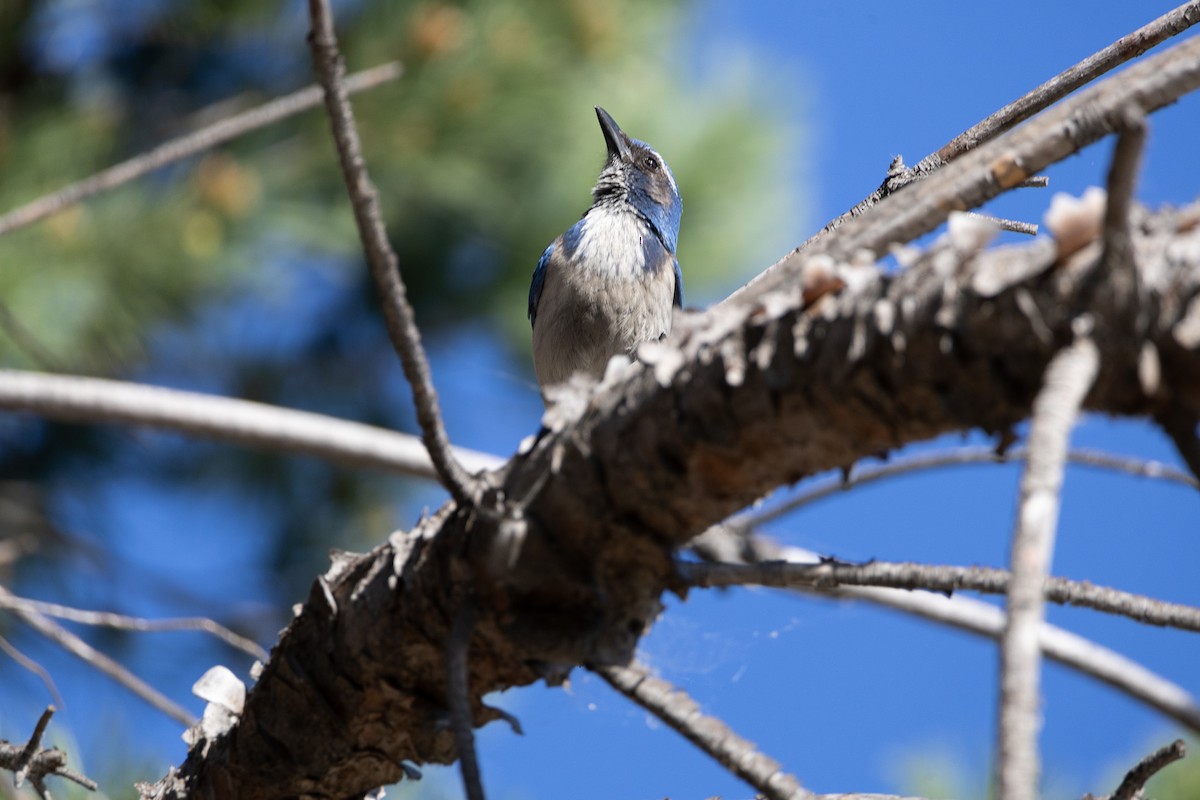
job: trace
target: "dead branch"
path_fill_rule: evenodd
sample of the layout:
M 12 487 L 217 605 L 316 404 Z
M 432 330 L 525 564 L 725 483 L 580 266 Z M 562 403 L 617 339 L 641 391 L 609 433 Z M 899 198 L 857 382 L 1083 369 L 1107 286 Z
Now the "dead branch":
M 451 448 L 412 308 L 408 301 L 397 257 L 388 240 L 381 216 L 377 193 L 367 172 L 358 134 L 345 85 L 345 66 L 337 45 L 331 13 L 327 0 L 310 0 L 309 7 L 312 24 L 309 41 L 318 78 L 325 92 L 326 108 L 351 204 L 371 273 L 382 298 L 387 329 L 411 389 L 423 440 L 442 483 L 460 505 L 473 504 L 479 500 L 480 488 L 477 482 L 456 459 Z
M 781 518 L 800 508 L 860 486 L 904 475 L 949 467 L 1019 463 L 1027 459 L 1027 449 L 1021 448 L 999 453 L 993 447 L 967 447 L 947 451 L 914 455 L 885 463 L 852 470 L 848 476 L 826 480 L 810 487 L 774 507 L 733 520 L 729 524 L 749 530 Z M 1119 456 L 1097 450 L 1071 449 L 1066 456 L 1070 464 L 1109 470 L 1134 476 L 1177 483 L 1199 489 L 1200 482 L 1191 475 L 1162 462 Z
M 0 235 L 31 224 L 69 207 L 130 182 L 166 165 L 188 158 L 317 106 L 322 102 L 323 92 L 319 86 L 311 86 L 214 123 L 166 143 L 8 212 L 0 217 Z M 398 62 L 390 62 L 351 75 L 345 81 L 348 94 L 364 91 L 401 77 L 402 69 Z
M 773 800 L 815 800 L 815 795 L 802 787 L 794 776 L 784 771 L 780 764 L 759 751 L 754 743 L 740 737 L 719 719 L 703 713 L 696 702 L 684 692 L 663 679 L 652 676 L 644 665 L 635 662 L 627 666 L 612 666 L 599 668 L 595 671 L 615 689 L 655 715 L 756 790 L 759 796 Z
M 1200 733 L 1200 706 L 1186 690 L 1126 657 L 1092 641 L 1053 625 L 1042 623 L 1038 642 L 1045 657 L 1079 673 L 1092 677 L 1176 721 L 1194 732 Z M 998 641 L 1005 626 L 1004 612 L 994 606 L 965 596 L 877 587 L 844 586 L 831 589 L 800 589 L 817 597 L 862 600 Z M 820 555 L 802 548 L 781 546 L 760 533 L 751 533 L 726 525 L 712 527 L 690 544 L 694 552 L 710 561 L 755 564 L 763 561 L 782 560 L 799 564 L 820 564 Z
M 1079 339 L 1052 358 L 1033 408 L 1028 460 L 1022 477 L 1017 522 L 1011 550 L 1011 575 L 1007 595 L 1007 620 L 1001 644 L 1000 701 L 998 742 L 997 791 L 1000 800 L 1037 800 L 1040 763 L 1037 736 L 1041 728 L 1040 699 L 1041 651 L 1037 641 L 1044 614 L 1043 586 L 1049 570 L 1054 544 L 1069 435 L 1099 369 L 1099 350 L 1085 332 Z
M 881 257 L 893 243 L 910 241 L 938 227 L 954 210 L 967 211 L 1023 183 L 1031 175 L 1125 126 L 1132 108 L 1146 115 L 1200 86 L 1200 38 L 1192 38 L 1135 64 L 1122 73 L 1076 95 L 1042 115 L 946 165 L 921 181 L 921 193 L 908 193 L 900 202 L 888 197 L 879 202 L 869 215 L 848 220 L 840 226 L 837 236 L 802 245 L 729 296 L 723 305 L 744 297 L 750 288 L 765 280 L 774 287 L 798 282 L 805 261 L 816 254 L 827 253 L 844 260 L 863 250 Z
M 35 675 L 40 679 L 57 706 L 65 706 L 54 679 L 43 666 L 35 660 L 27 656 L 8 641 L 0 635 L 0 651 L 2 651 L 16 662 L 23 668 Z
M 480 694 L 564 674 L 575 663 L 606 665 L 627 662 L 642 631 L 661 609 L 659 597 L 675 580 L 673 549 L 783 482 L 851 464 L 859 458 L 954 430 L 1003 431 L 1028 415 L 1048 361 L 1072 336 L 1071 321 L 1084 312 L 1100 318 L 1113 312 L 1083 283 L 1099 267 L 1100 225 L 1067 266 L 1056 267 L 1057 249 L 1044 242 L 980 253 L 948 237 L 899 274 L 887 275 L 862 265 L 830 263 L 830 272 L 848 277 L 846 290 L 803 309 L 799 287 L 755 287 L 746 301 L 679 318 L 673 339 L 643 350 L 644 361 L 580 400 L 573 412 L 547 418 L 549 429 L 492 478 L 507 498 L 527 498 L 519 514 L 499 521 L 447 506 L 411 531 L 331 572 L 287 630 L 246 701 L 246 713 L 234 730 L 188 758 L 176 776 L 146 794 L 165 797 L 231 780 L 248 798 L 365 790 L 401 779 L 401 763 L 448 763 L 456 757 L 452 732 L 436 724 L 444 711 L 419 698 L 445 697 L 445 627 L 430 621 L 451 619 L 464 580 L 486 598 L 472 641 L 472 692 Z M 1200 400 L 1200 387 L 1172 377 L 1200 374 L 1200 354 L 1170 343 L 1191 312 L 1175 299 L 1200 293 L 1200 208 L 1134 215 L 1133 233 L 1144 290 L 1137 300 L 1157 307 L 1145 336 L 1164 352 L 1164 386 L 1179 397 Z M 1142 343 L 1104 339 L 1099 377 L 1087 408 L 1130 415 L 1151 413 L 1158 401 L 1127 377 Z M 1200 717 L 1187 694 L 1113 655 L 1098 673 L 1184 720 Z M 501 542 L 516 542 L 515 551 L 493 558 Z M 309 764 L 307 775 L 296 775 L 287 764 Z
M 207 633 L 258 660 L 266 660 L 268 653 L 255 642 L 208 618 L 147 619 L 108 612 L 101 612 L 78 609 L 58 604 L 24 598 L 9 594 L 0 594 L 0 607 L 8 610 L 25 609 L 48 616 L 94 626 L 142 632 L 199 631 Z
M 1064 71 L 960 134 L 937 151 L 925 157 L 912 169 L 905 168 L 890 174 L 880 187 L 853 208 L 830 222 L 800 247 L 805 249 L 846 222 L 861 215 L 889 195 L 920 179 L 1014 127 L 1120 65 L 1142 54 L 1200 21 L 1200 2 L 1192 0 L 1163 15 Z M 1023 179 L 1017 186 L 1046 186 L 1045 177 Z
M 195 724 L 196 720 L 184 709 L 143 681 L 117 662 L 94 648 L 41 613 L 18 604 L 10 610 L 36 631 L 99 671 L 107 675 L 153 707 L 187 727 Z M 0 599 L 11 600 L 14 596 L 5 588 L 0 586 Z
M 46 418 L 77 422 L 119 423 L 157 427 L 258 448 L 311 455 L 350 466 L 369 467 L 417 477 L 436 478 L 427 450 L 415 436 L 333 417 L 243 400 L 113 380 L 0 369 L 0 408 L 34 413 Z M 455 456 L 472 471 L 495 468 L 504 462 L 497 457 L 456 447 Z
M 43 749 L 40 744 L 46 728 L 56 710 L 55 706 L 48 706 L 39 719 L 28 741 L 23 745 L 13 745 L 4 740 L 0 740 L 0 767 L 14 772 L 15 787 L 19 790 L 27 779 L 42 799 L 50 800 L 50 795 L 45 785 L 45 778 L 50 775 L 56 775 L 72 781 L 90 791 L 97 790 L 97 784 L 89 778 L 66 767 L 66 754 L 56 748 Z
M 1186 747 L 1183 740 L 1178 740 L 1157 750 L 1143 759 L 1128 772 L 1115 792 L 1111 795 L 1111 800 L 1133 800 L 1138 797 L 1147 782 L 1156 774 L 1168 765 L 1185 757 L 1186 753 Z
M 755 585 L 794 589 L 828 590 L 846 586 L 875 586 L 911 590 L 921 589 L 946 594 L 964 590 L 992 594 L 1006 594 L 1011 582 L 1011 573 L 1006 570 L 978 567 L 962 567 L 873 561 L 865 564 L 854 564 L 828 559 L 816 564 L 799 564 L 786 561 L 768 561 L 749 564 L 680 562 L 680 576 L 691 587 L 704 588 Z M 1163 601 L 1086 582 L 1050 577 L 1043 584 L 1044 599 L 1048 602 L 1084 607 L 1122 616 L 1147 624 L 1200 632 L 1200 608 Z
M 466 796 L 470 800 L 485 800 L 474 738 L 475 723 L 471 709 L 469 678 L 469 646 L 477 611 L 470 602 L 464 602 L 457 611 L 447 644 L 446 662 L 448 707 L 455 738 L 455 744 Z

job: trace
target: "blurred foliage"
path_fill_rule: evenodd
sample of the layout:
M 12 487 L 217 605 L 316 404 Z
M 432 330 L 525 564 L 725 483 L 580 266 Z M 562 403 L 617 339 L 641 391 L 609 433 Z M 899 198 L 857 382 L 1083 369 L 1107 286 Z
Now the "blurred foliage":
M 690 301 L 703 285 L 760 268 L 782 253 L 779 241 L 799 240 L 795 197 L 785 182 L 787 132 L 765 112 L 752 67 L 700 66 L 720 79 L 700 85 L 682 48 L 688 8 L 681 3 L 473 0 L 456 3 L 345 0 L 334 4 L 342 45 L 351 71 L 399 58 L 407 70 L 401 80 L 354 98 L 368 161 L 423 331 L 435 343 L 467 323 L 512 354 L 510 371 L 529 375 L 525 297 L 532 269 L 545 244 L 586 210 L 605 149 L 591 106 L 602 103 L 631 134 L 653 143 L 669 159 L 685 199 L 680 254 Z M 148 380 L 302 408 L 413 430 L 408 397 L 381 323 L 323 116 L 314 110 L 0 238 L 0 365 Z M 7 210 L 182 133 L 311 82 L 305 4 L 289 0 L 10 0 L 0 3 L 0 209 Z M 8 415 L 0 419 L 0 481 L 36 481 L 45 491 L 47 516 L 56 516 L 55 492 L 77 488 L 128 474 L 203 498 L 218 488 L 240 497 L 274 542 L 267 552 L 271 591 L 290 601 L 301 595 L 331 545 L 367 547 L 395 525 L 396 480 L 289 458 L 179 441 L 177 437 L 63 426 Z M 93 534 L 115 536 L 101 518 L 87 519 Z

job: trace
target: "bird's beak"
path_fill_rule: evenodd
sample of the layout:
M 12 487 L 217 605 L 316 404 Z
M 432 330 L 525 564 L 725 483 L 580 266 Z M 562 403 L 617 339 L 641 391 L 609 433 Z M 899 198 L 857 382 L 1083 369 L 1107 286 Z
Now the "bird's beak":
M 610 157 L 618 156 L 627 161 L 630 156 L 630 150 L 628 138 L 609 114 L 602 108 L 596 105 L 595 110 L 606 142 L 608 153 Z

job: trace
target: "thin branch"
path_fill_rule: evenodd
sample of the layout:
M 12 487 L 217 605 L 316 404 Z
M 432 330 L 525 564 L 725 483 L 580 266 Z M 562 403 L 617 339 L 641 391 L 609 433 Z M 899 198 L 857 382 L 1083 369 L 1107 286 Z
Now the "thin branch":
M 20 788 L 29 773 L 30 763 L 33 757 L 40 749 L 41 742 L 50 720 L 57 709 L 51 704 L 43 712 L 26 744 L 22 749 L 15 772 L 15 781 L 16 788 Z
M 195 617 L 153 620 L 107 612 L 83 610 L 48 602 L 10 595 L 0 595 L 0 608 L 11 610 L 22 608 L 34 611 L 48 616 L 89 625 L 141 632 L 167 632 L 191 630 L 205 632 L 260 661 L 266 661 L 268 652 L 255 642 L 208 618 Z
M 817 564 L 800 564 L 784 561 L 768 561 L 751 564 L 682 562 L 678 565 L 682 579 L 693 587 L 705 588 L 741 585 L 757 585 L 781 588 L 826 590 L 846 586 L 875 586 L 909 590 L 919 589 L 947 594 L 962 590 L 993 594 L 1007 593 L 1012 575 L 1007 570 L 979 567 L 937 566 L 911 563 L 877 562 L 853 564 L 827 560 Z M 1200 632 L 1200 608 L 1163 601 L 1086 582 L 1053 577 L 1046 579 L 1043 588 L 1045 601 L 1084 607 L 1122 616 L 1147 624 Z
M 159 168 L 198 154 L 231 140 L 317 106 L 322 102 L 323 92 L 319 86 L 311 86 L 219 121 L 166 143 L 8 212 L 0 217 L 0 235 L 34 223 L 68 207 L 130 182 Z M 403 73 L 399 62 L 390 62 L 354 74 L 346 79 L 347 92 L 357 93 L 396 79 Z
M 351 421 L 249 401 L 119 381 L 0 369 L 0 409 L 30 412 L 48 418 L 78 422 L 135 424 L 163 428 L 248 446 L 291 453 L 303 453 L 351 466 L 370 467 L 417 477 L 437 478 L 426 450 L 417 437 Z M 494 469 L 502 463 L 501 458 L 457 447 L 456 456 L 472 470 Z
M 1107 179 L 1106 206 L 1104 224 L 1104 259 L 1112 279 L 1118 279 L 1123 285 L 1118 290 L 1129 292 L 1136 291 L 1137 274 L 1133 261 L 1133 247 L 1129 219 L 1137 175 L 1146 139 L 1145 115 L 1135 106 L 1131 106 L 1118 136 Z
M 1120 654 L 1078 635 L 1044 622 L 1039 630 L 1039 644 L 1046 657 L 1082 674 L 1090 676 L 1175 720 L 1194 732 L 1200 733 L 1200 706 L 1186 690 Z M 1003 611 L 988 603 L 965 596 L 948 596 L 927 592 L 874 587 L 843 587 L 837 589 L 817 592 L 814 596 L 862 600 L 995 640 L 1000 638 L 1006 623 Z M 750 534 L 729 526 L 713 526 L 689 545 L 701 557 L 709 560 L 754 562 L 780 559 L 801 563 L 820 563 L 821 556 L 799 547 L 782 547 L 761 534 Z
M 1003 230 L 1031 236 L 1036 236 L 1039 230 L 1037 224 L 1031 223 L 1005 218 L 996 217 L 991 215 L 973 212 L 968 212 L 968 216 L 983 220 L 991 223 Z
M 458 609 L 446 644 L 447 694 L 452 728 L 466 796 L 470 800 L 485 800 L 474 738 L 474 720 L 470 705 L 469 670 L 469 645 L 476 618 L 476 611 L 469 602 L 464 602 Z
M 1021 483 L 1018 519 L 1011 552 L 1011 576 L 1007 596 L 1007 622 L 1001 642 L 999 745 L 997 792 L 999 800 L 1035 800 L 1038 794 L 1039 764 L 1037 737 L 1040 727 L 1040 683 L 1041 651 L 1037 641 L 1044 614 L 1043 587 L 1052 557 L 1069 436 L 1099 368 L 1099 350 L 1090 338 L 1082 337 L 1054 357 L 1047 368 L 1042 387 L 1034 401 L 1029 441 L 1029 455 Z
M 1172 743 L 1161 748 L 1144 758 L 1128 772 L 1115 792 L 1109 800 L 1134 800 L 1153 776 L 1168 765 L 1185 757 L 1186 753 L 1186 746 L 1183 740 L 1177 739 Z
M 40 678 L 57 707 L 65 707 L 65 704 L 51 675 L 40 663 L 24 654 L 6 639 L 0 635 L 0 649 L 7 655 L 28 671 Z
M 408 301 L 397 257 L 388 240 L 381 217 L 377 193 L 368 176 L 352 111 L 344 84 L 345 66 L 337 45 L 328 0 L 310 0 L 309 7 L 312 24 L 309 41 L 319 82 L 324 87 L 326 107 L 356 222 L 373 278 L 382 298 L 389 337 L 400 358 L 405 375 L 412 389 L 413 399 L 424 442 L 443 485 L 460 505 L 475 504 L 480 493 L 479 484 L 455 458 L 450 445 L 412 308 Z
M 942 224 L 953 210 L 970 210 L 1023 183 L 1031 175 L 1121 128 L 1132 105 L 1149 114 L 1200 86 L 1200 36 L 1180 42 L 1159 55 L 1142 60 L 1121 73 L 1073 97 L 1022 126 L 953 161 L 922 180 L 923 190 L 898 203 L 884 197 L 867 220 L 848 218 L 861 216 L 862 211 L 845 214 L 838 236 L 824 241 L 818 233 L 726 298 L 719 307 L 746 296 L 753 290 L 754 295 L 795 282 L 797 272 L 812 255 L 825 254 L 840 260 L 865 250 L 881 257 L 894 243 L 910 241 Z
M 20 789 L 27 778 L 42 799 L 49 800 L 50 795 L 44 784 L 45 776 L 54 775 L 66 778 L 91 791 L 97 790 L 97 784 L 89 778 L 66 767 L 66 754 L 56 748 L 42 749 L 41 741 L 47 726 L 56 709 L 52 704 L 45 709 L 27 743 L 19 746 L 0 739 L 0 768 L 13 770 L 15 788 Z
M 717 718 L 703 714 L 696 702 L 684 692 L 666 681 L 652 676 L 644 666 L 635 662 L 628 667 L 610 666 L 593 669 L 615 689 L 648 710 L 713 758 L 729 771 L 752 786 L 761 796 L 775 800 L 814 800 L 815 796 L 804 788 L 774 760 L 757 750 L 754 744 L 740 737 Z
M 1200 19 L 1200 3 L 1193 0 L 1177 7 L 1057 75 L 1017 100 L 1003 107 L 952 140 L 926 159 L 948 162 L 990 140 L 1036 114 L 1123 63 L 1140 56 L 1157 45 L 1186 30 Z
M 195 725 L 195 719 L 187 711 L 153 688 L 112 659 L 89 645 L 77 636 L 40 613 L 28 608 L 14 607 L 12 612 L 41 634 L 103 673 L 107 675 L 154 707 L 187 727 Z M 0 599 L 9 600 L 13 596 L 5 587 L 0 587 Z
M 853 218 L 859 216 L 889 195 L 1002 134 L 1116 67 L 1142 54 L 1200 21 L 1200 1 L 1192 0 L 1163 15 L 1064 71 L 960 134 L 937 151 L 925 157 L 899 180 L 894 176 L 852 209 L 833 220 L 800 247 L 806 247 Z M 1024 179 L 1019 185 L 1029 185 Z
M 853 470 L 848 478 L 836 478 L 818 483 L 780 505 L 731 524 L 749 529 L 780 518 L 797 509 L 860 486 L 891 478 L 928 470 L 967 465 L 991 465 L 1023 462 L 1027 457 L 1027 449 L 1020 448 L 1001 453 L 990 447 L 972 447 L 912 456 L 882 464 Z M 1115 471 L 1134 476 L 1169 481 L 1200 489 L 1200 481 L 1191 475 L 1161 462 L 1117 456 L 1100 451 L 1085 449 L 1072 449 L 1067 456 L 1068 463 Z

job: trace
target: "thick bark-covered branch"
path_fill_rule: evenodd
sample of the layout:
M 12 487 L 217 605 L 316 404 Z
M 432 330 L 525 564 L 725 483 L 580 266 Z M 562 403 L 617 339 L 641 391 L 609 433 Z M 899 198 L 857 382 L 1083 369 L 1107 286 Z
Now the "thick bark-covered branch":
M 1062 264 L 1052 241 L 979 253 L 964 235 L 948 236 L 896 276 L 862 265 L 828 263 L 847 289 L 804 308 L 801 287 L 755 288 L 749 301 L 679 318 L 673 340 L 643 349 L 645 361 L 573 404 L 547 414 L 548 429 L 492 479 L 498 487 L 487 508 L 473 513 L 449 506 L 366 556 L 343 559 L 315 585 L 307 604 L 279 642 L 248 700 L 240 721 L 227 735 L 196 745 L 181 769 L 147 795 L 281 797 L 302 794 L 346 796 L 401 779 L 402 762 L 449 762 L 456 756 L 447 718 L 444 654 L 453 612 L 468 593 L 484 600 L 470 645 L 469 681 L 475 720 L 492 718 L 478 698 L 486 692 L 564 676 L 573 665 L 624 663 L 658 611 L 662 590 L 678 586 L 672 549 L 778 485 L 944 432 L 976 428 L 1000 433 L 1027 416 L 1048 362 L 1072 338 L 1071 321 L 1085 312 L 1093 317 L 1102 366 L 1084 407 L 1116 414 L 1152 416 L 1164 401 L 1200 408 L 1200 277 L 1200 205 L 1182 211 L 1135 212 L 1131 227 L 1141 289 L 1134 302 L 1156 309 L 1143 339 L 1115 334 L 1106 320 L 1129 317 L 1101 301 L 1100 231 Z M 1161 379 L 1150 394 L 1136 378 L 1143 346 L 1153 346 L 1162 362 Z

